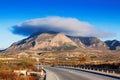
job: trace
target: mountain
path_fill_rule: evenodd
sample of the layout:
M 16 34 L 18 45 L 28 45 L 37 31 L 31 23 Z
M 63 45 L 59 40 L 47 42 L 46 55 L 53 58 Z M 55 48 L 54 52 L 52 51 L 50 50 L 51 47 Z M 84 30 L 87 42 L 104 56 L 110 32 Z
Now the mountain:
M 77 48 L 78 46 L 77 44 L 65 35 L 61 33 L 43 33 L 41 34 L 36 34 L 29 37 L 20 41 L 13 43 L 7 50 L 7 51 L 10 50 L 65 50 L 69 49 L 67 50 L 71 49 L 69 50 Z
M 78 44 L 79 46 L 82 46 L 82 47 L 90 47 L 90 48 L 96 48 L 96 49 L 107 49 L 107 45 L 102 41 L 101 40 L 95 37 L 70 37 L 74 42 L 76 42 L 76 44 Z M 80 45 L 79 44 L 80 44 Z
M 45 33 L 38 33 L 34 34 L 27 38 L 17 42 L 13 43 L 10 47 L 5 50 L 8 51 L 14 51 L 29 50 L 34 50 L 49 51 L 58 51 L 71 50 L 86 49 L 90 48 L 95 49 L 107 49 L 107 45 L 103 42 L 97 38 L 95 37 L 79 37 L 69 36 L 62 33 L 52 32 L 47 32 Z
M 120 41 L 116 40 L 108 40 L 106 41 L 105 42 L 107 46 L 108 46 L 110 50 L 116 50 L 120 49 Z

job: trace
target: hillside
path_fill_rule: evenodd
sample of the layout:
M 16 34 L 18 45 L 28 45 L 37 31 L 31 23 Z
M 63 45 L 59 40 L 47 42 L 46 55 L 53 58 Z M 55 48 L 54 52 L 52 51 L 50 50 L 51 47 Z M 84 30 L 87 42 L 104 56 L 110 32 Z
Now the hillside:
M 37 34 L 36 36 L 36 34 L 29 37 L 20 41 L 13 43 L 7 50 L 7 51 L 12 50 L 54 50 L 58 49 L 56 50 L 73 49 L 78 47 L 78 45 L 77 44 L 65 35 L 61 33 L 43 33 L 41 34 Z
M 108 49 L 108 47 L 104 42 L 99 39 L 95 37 L 73 37 L 69 36 L 72 40 L 76 42 L 80 47 L 83 46 L 81 47 L 85 47 L 85 46 L 90 48 L 99 49 Z M 79 45 L 79 44 L 80 44 L 81 45 Z
M 83 50 L 87 49 L 85 50 L 101 50 L 99 51 L 110 50 L 108 49 L 113 50 L 119 49 L 120 43 L 119 41 L 108 41 L 104 42 L 99 39 L 95 37 L 79 37 L 69 36 L 62 33 L 51 32 L 47 32 L 45 33 L 38 33 L 34 34 L 27 38 L 17 42 L 13 43 L 10 47 L 5 50 L 5 51 L 9 52 L 14 51 L 22 51 L 27 50 L 31 51 L 29 50 L 33 51 L 31 50 L 36 51 L 59 51 L 78 50 L 78 51 L 83 49 Z

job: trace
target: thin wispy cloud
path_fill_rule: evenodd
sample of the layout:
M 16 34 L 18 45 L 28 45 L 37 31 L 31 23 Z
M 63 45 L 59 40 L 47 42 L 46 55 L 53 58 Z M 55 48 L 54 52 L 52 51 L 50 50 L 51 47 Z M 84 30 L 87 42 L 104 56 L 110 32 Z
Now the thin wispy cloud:
M 113 33 L 100 30 L 96 27 L 95 26 L 90 24 L 91 23 L 81 21 L 75 18 L 70 18 L 70 17 L 68 18 L 56 16 L 54 16 L 50 17 L 40 18 L 28 20 L 22 23 L 16 25 L 12 27 L 12 33 L 25 36 L 28 36 L 35 33 L 40 32 L 40 33 L 45 32 L 52 31 L 57 32 L 61 32 L 71 36 L 90 36 L 103 38 L 108 37 L 114 36 L 115 34 Z

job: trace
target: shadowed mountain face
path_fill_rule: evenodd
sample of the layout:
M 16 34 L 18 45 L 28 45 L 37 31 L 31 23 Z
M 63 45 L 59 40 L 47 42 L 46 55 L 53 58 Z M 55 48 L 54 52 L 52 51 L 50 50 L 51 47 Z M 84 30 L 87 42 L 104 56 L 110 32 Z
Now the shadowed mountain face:
M 87 47 L 99 49 L 107 49 L 107 47 L 105 43 L 98 39 L 94 37 L 75 37 L 67 36 L 61 33 L 52 32 L 52 33 L 50 32 L 46 32 L 48 33 L 40 33 L 34 34 L 27 38 L 17 42 L 13 43 L 7 50 L 7 51 L 12 50 L 36 50 L 51 51 L 67 50 L 73 50 L 77 48 L 85 49 L 86 48 L 87 50 Z
M 114 40 L 110 41 L 110 40 L 106 41 L 105 42 L 108 47 L 109 45 L 109 49 L 112 50 L 116 50 L 120 49 L 120 41 Z
M 72 40 L 78 44 L 82 44 L 79 46 L 92 47 L 90 48 L 103 49 L 107 49 L 107 45 L 103 42 L 97 38 L 95 37 L 70 37 Z

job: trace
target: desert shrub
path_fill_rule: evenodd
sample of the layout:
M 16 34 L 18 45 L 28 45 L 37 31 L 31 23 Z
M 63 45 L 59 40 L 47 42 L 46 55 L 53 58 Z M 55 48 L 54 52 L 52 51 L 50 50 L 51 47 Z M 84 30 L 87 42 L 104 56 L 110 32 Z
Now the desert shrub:
M 52 50 L 56 51 L 67 50 L 73 50 L 77 48 L 76 46 L 64 46 L 60 47 L 52 47 Z
M 88 62 L 90 60 L 88 56 L 80 56 L 79 59 L 80 64 L 81 63 Z
M 63 49 L 66 50 L 73 50 L 77 48 L 76 46 L 64 46 Z
M 4 64 L 3 61 L 0 60 L 0 66 L 1 68 Z
M 14 73 L 10 71 L 5 70 L 1 70 L 0 73 L 0 79 L 11 80 L 17 80 L 17 75 Z
M 28 80 L 39 80 L 39 77 L 35 75 L 30 75 L 32 76 L 27 76 L 25 80 L 27 79 Z

